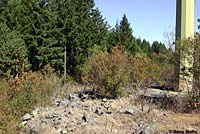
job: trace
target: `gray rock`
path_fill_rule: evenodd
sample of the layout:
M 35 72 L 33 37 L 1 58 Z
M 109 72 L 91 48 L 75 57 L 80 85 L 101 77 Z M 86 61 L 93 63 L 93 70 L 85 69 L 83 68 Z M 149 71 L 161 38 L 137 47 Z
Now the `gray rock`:
M 63 129 L 62 131 L 62 128 L 59 128 L 58 131 L 60 133 L 62 133 Z
M 102 108 L 98 107 L 97 107 L 95 111 L 96 114 L 100 116 L 104 114 L 104 112 Z
M 36 108 L 37 109 L 33 110 L 31 114 L 34 116 L 32 117 L 36 117 L 39 113 L 41 110 L 42 109 Z
M 62 130 L 62 134 L 67 134 L 67 130 Z
M 83 118 L 82 116 L 82 120 L 84 121 L 84 123 L 88 124 L 89 122 L 89 117 L 84 113 Z
M 32 115 L 28 113 L 23 116 L 23 121 L 27 121 L 32 119 Z
M 111 132 L 111 134 L 117 134 L 118 132 L 118 130 L 116 129 L 112 129 Z
M 102 102 L 106 102 L 107 100 L 108 99 L 104 98 L 103 97 Z
M 80 99 L 84 100 L 88 100 L 90 97 L 88 94 L 82 93 L 80 95 Z
M 146 89 L 148 90 L 144 90 L 140 91 L 138 95 L 141 96 L 153 98 L 158 98 L 171 97 L 182 98 L 183 97 L 183 93 L 171 91 L 167 91 L 151 88 Z
M 41 119 L 41 123 L 51 125 L 53 124 L 53 121 L 49 119 Z
M 70 105 L 72 108 L 76 108 L 81 109 L 81 105 L 76 102 L 71 102 Z
M 128 114 L 133 115 L 137 112 L 136 111 L 130 108 L 122 108 L 118 110 L 118 113 L 123 114 Z
M 146 126 L 144 130 L 144 133 L 147 134 L 155 134 L 156 132 L 156 126 L 152 124 L 150 124 Z
M 26 126 L 27 122 L 28 121 L 24 121 L 20 124 L 23 126 Z
M 73 94 L 75 93 L 69 95 L 69 100 L 73 101 L 76 100 L 80 100 L 79 95 L 77 94 Z
M 52 119 L 59 118 L 59 115 L 56 113 L 52 113 L 48 114 L 49 115 L 45 118 L 48 119 Z
M 90 110 L 90 106 L 88 105 L 83 105 L 82 107 L 82 111 L 83 110 L 89 111 Z
M 68 114 L 72 115 L 73 113 L 73 111 L 71 110 L 69 110 Z
M 146 126 L 141 130 L 137 133 L 139 134 L 156 134 L 156 126 L 152 124 L 146 124 L 148 125 L 144 125 Z
M 53 103 L 53 105 L 58 106 L 60 106 L 61 102 L 61 100 L 55 100 Z
M 62 120 L 62 118 L 55 118 L 57 119 L 53 119 L 53 125 L 56 126 L 61 124 Z
M 60 106 L 65 107 L 69 105 L 70 103 L 70 101 L 66 99 L 66 100 L 61 101 Z

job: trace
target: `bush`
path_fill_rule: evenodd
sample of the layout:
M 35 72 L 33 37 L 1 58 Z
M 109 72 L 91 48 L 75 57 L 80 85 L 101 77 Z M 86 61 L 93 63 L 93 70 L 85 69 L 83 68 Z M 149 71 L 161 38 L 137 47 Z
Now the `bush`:
M 147 57 L 135 57 L 131 58 L 131 70 L 130 81 L 131 83 L 135 83 L 135 86 L 139 88 L 144 88 L 149 87 L 153 85 L 161 85 L 159 86 L 165 85 L 172 81 L 171 79 L 174 74 L 174 66 L 168 62 L 164 55 L 158 54 L 154 54 L 152 58 L 153 59 L 151 59 Z M 159 60 L 162 59 L 162 61 Z
M 127 54 L 123 52 L 123 47 L 119 46 L 115 46 L 117 47 L 113 47 L 110 53 L 103 52 L 98 54 L 94 57 L 91 57 L 87 63 L 87 69 L 88 69 L 83 76 L 84 76 L 83 79 L 91 84 L 94 84 L 99 90 L 102 95 L 113 98 L 123 95 L 123 94 L 125 90 L 123 89 L 124 85 L 128 80 L 129 75 L 130 71 L 129 71 L 130 66 L 129 59 Z
M 142 89 L 154 85 L 170 85 L 168 84 L 174 80 L 171 79 L 174 74 L 174 66 L 170 62 L 170 56 L 166 54 L 154 54 L 151 58 L 143 56 L 138 57 L 129 55 L 125 52 L 121 46 L 117 46 L 112 48 L 110 53 L 102 52 L 95 53 L 95 55 L 92 55 L 88 61 L 86 62 L 84 67 L 82 68 L 83 74 L 82 80 L 93 84 L 99 88 L 102 94 L 111 97 L 115 97 L 119 96 L 124 93 L 125 93 L 123 88 L 126 85 L 131 85 L 132 88 L 137 88 Z
M 200 112 L 200 93 L 195 91 L 191 92 L 186 96 L 186 97 L 185 101 L 187 110 L 193 111 L 197 111 Z
M 31 111 L 36 105 L 43 106 L 49 103 L 53 94 L 55 93 L 55 89 L 59 89 L 61 85 L 61 80 L 54 74 L 49 75 L 45 76 L 38 72 L 36 73 L 28 72 L 30 73 L 25 73 L 24 72 L 23 77 L 7 80 L 0 80 L 0 107 L 1 105 L 0 112 L 0 134 L 8 133 L 11 134 L 15 134 L 19 132 L 20 130 L 20 124 L 22 116 L 26 113 Z

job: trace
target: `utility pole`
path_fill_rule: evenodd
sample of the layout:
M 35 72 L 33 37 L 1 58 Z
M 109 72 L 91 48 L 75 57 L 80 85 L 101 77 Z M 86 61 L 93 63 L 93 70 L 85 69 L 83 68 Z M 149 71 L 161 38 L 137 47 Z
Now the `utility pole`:
M 182 39 L 193 38 L 194 36 L 194 0 L 176 0 L 176 40 Z M 193 55 L 191 54 L 189 54 L 183 50 L 177 50 L 177 45 L 176 47 L 176 51 L 178 51 L 179 55 L 179 64 L 176 69 L 178 77 L 178 89 L 183 92 L 187 92 L 187 91 L 192 89 L 193 75 L 191 71 L 190 73 L 190 70 L 193 66 Z M 187 49 L 191 48 L 193 47 L 190 47 Z M 188 50 L 191 51 L 193 50 Z

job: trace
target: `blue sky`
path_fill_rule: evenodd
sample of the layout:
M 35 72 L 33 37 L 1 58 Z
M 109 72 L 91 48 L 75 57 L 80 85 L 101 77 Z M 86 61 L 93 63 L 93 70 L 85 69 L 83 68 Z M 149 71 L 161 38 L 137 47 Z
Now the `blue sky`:
M 162 42 L 166 42 L 167 40 L 165 33 L 169 33 L 173 31 L 175 31 L 175 24 L 176 0 L 95 0 L 95 4 L 100 10 L 103 16 L 106 20 L 113 28 L 118 20 L 119 23 L 122 17 L 124 13 L 125 14 L 126 14 L 133 30 L 133 35 L 137 37 L 144 38 L 150 41 L 151 42 L 155 40 L 161 41 Z M 200 15 L 199 10 L 200 12 L 200 0 L 195 0 L 195 18 Z M 195 26 L 197 25 L 196 23 Z

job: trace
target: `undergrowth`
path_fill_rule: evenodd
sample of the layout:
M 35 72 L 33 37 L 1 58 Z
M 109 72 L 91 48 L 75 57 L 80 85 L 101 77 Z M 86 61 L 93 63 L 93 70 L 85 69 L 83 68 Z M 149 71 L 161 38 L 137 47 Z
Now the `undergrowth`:
M 35 105 L 43 106 L 49 104 L 50 101 L 55 91 L 61 87 L 61 79 L 55 74 L 49 74 L 43 75 L 39 72 L 27 72 L 29 73 L 24 73 L 22 77 L 6 80 L 0 80 L 0 107 L 1 105 L 0 112 L 0 134 L 15 134 L 19 132 L 21 128 L 20 123 L 22 120 L 22 116 L 26 113 L 30 112 L 32 110 L 37 106 Z

